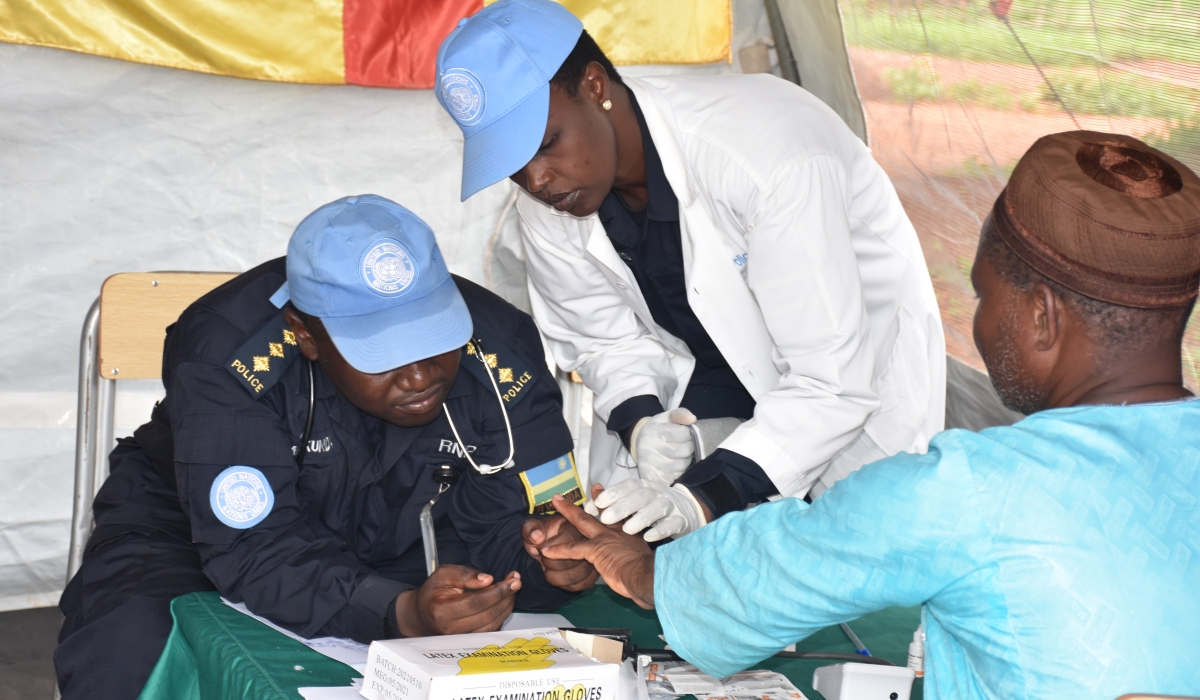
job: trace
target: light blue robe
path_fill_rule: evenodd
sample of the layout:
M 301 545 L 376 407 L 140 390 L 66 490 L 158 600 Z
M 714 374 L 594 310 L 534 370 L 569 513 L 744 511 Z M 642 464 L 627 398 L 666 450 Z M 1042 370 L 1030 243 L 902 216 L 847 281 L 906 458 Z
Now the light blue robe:
M 1012 426 L 975 433 L 951 429 L 934 437 L 927 455 L 898 455 L 862 468 L 810 505 L 791 498 L 727 516 L 657 551 L 654 599 L 667 641 L 684 657 L 717 678 L 745 668 L 815 631 L 890 606 L 925 605 L 925 694 L 929 699 L 990 698 L 1114 698 L 1128 692 L 1200 695 L 1200 400 L 1124 407 L 1082 407 L 1042 411 Z

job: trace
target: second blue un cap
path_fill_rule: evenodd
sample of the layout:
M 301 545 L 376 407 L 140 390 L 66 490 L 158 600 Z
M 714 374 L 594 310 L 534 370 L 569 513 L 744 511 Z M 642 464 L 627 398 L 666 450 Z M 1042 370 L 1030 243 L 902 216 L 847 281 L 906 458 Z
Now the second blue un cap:
M 500 0 L 461 22 L 443 42 L 438 50 L 435 92 L 439 101 L 464 133 L 464 153 L 461 200 L 519 171 L 534 157 L 546 131 L 549 106 L 549 82 L 576 45 L 584 25 L 569 11 L 551 0 Z
M 390 200 L 374 195 L 345 197 L 317 209 L 300 223 L 288 244 L 287 281 L 270 299 L 280 309 L 289 300 L 302 312 L 320 319 L 338 351 L 352 367 L 363 373 L 380 373 L 460 348 L 470 339 L 473 323 L 465 303 L 444 262 L 431 228 L 412 212 Z

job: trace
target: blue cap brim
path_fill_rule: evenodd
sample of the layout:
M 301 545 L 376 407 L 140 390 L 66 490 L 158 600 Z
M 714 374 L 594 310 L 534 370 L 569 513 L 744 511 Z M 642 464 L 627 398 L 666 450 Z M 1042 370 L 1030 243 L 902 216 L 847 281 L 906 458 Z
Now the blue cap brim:
M 407 302 L 403 305 L 366 315 L 322 318 L 322 323 L 343 358 L 355 369 L 363 373 L 378 374 L 460 348 L 470 340 L 474 328 L 466 304 L 452 278 L 447 277 L 446 281 L 425 297 Z
M 465 139 L 461 191 L 461 201 L 465 201 L 475 193 L 516 173 L 526 166 L 536 154 L 547 129 L 550 87 L 547 82 L 508 113 Z
M 282 309 L 290 299 L 290 288 L 286 280 L 281 286 L 270 298 L 271 303 L 278 308 Z

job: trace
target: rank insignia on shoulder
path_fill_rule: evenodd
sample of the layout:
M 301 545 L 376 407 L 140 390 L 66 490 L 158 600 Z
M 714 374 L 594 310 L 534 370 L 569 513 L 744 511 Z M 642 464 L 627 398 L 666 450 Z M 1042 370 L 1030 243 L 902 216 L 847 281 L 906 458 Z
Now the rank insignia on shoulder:
M 538 373 L 518 355 L 495 341 L 484 341 L 478 338 L 474 338 L 465 345 L 462 365 L 479 381 L 490 390 L 494 379 L 507 409 L 511 408 L 524 398 L 526 387 L 537 379 Z
M 526 470 L 519 475 L 526 491 L 530 514 L 546 515 L 555 513 L 552 502 L 553 495 L 558 494 L 578 505 L 582 505 L 587 500 L 583 492 L 583 487 L 576 469 L 572 451 L 564 455 L 539 466 Z
M 285 371 L 301 354 L 294 335 L 281 313 L 236 350 L 226 363 L 226 368 L 255 399 L 261 396 L 277 383 Z

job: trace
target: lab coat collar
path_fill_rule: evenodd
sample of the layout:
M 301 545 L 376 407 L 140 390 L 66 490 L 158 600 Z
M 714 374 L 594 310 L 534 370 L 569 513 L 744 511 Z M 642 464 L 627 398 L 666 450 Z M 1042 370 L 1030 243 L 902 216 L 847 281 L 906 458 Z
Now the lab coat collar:
M 643 146 L 648 195 L 647 218 L 659 222 L 678 222 L 680 218 L 678 200 L 664 171 L 662 161 L 659 155 L 653 138 L 648 128 L 642 111 L 635 97 L 631 95 L 631 99 L 638 120 Z
M 644 211 L 647 219 L 662 223 L 678 222 L 680 218 L 678 200 L 664 172 L 662 163 L 637 101 L 631 94 L 631 100 L 639 125 L 643 150 L 648 201 Z M 614 218 L 625 217 L 629 208 L 619 194 L 614 191 L 609 194 L 597 213 L 611 240 L 625 248 L 634 249 L 642 245 L 646 232 L 645 227 L 634 224 L 615 227 L 611 225 Z
M 661 161 L 663 172 L 678 201 L 678 208 L 685 208 L 691 205 L 696 198 L 697 193 L 678 144 L 678 139 L 674 126 L 676 122 L 673 111 L 658 89 L 652 86 L 647 80 L 627 78 L 623 81 L 636 100 L 646 127 Z

